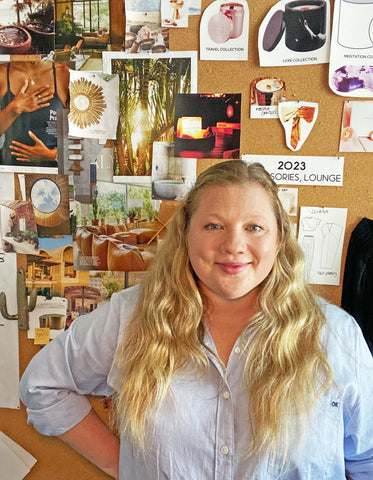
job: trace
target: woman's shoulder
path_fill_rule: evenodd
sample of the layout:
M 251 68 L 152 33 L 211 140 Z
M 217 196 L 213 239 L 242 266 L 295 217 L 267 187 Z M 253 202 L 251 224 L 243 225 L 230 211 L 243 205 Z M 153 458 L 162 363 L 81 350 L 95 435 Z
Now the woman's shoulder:
M 336 330 L 341 333 L 350 333 L 355 330 L 360 328 L 355 320 L 350 314 L 340 307 L 334 304 L 323 298 L 319 297 L 318 296 L 317 300 L 320 307 L 325 317 L 326 323 L 326 329 L 332 331 Z
M 354 318 L 347 312 L 340 307 L 325 300 L 318 298 L 319 304 L 324 314 L 326 321 L 323 331 L 321 333 L 321 339 L 328 352 L 328 356 L 337 357 L 344 356 L 348 353 L 354 356 L 359 355 L 360 351 L 368 349 L 360 327 Z
M 124 289 L 120 291 L 113 294 L 110 301 L 110 309 L 114 310 L 119 316 L 123 319 L 129 318 L 133 310 L 136 305 L 139 298 L 140 292 L 140 285 L 136 285 Z
M 139 284 L 123 289 L 118 292 L 117 292 L 112 295 L 111 302 L 121 304 L 124 302 L 128 302 L 132 303 L 133 301 L 138 299 L 140 292 L 141 285 Z

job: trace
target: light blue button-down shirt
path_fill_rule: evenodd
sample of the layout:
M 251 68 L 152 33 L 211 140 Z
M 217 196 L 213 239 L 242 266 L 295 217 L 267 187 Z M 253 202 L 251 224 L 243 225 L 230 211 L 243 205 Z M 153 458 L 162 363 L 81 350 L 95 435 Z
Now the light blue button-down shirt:
M 323 302 L 328 325 L 323 332 L 323 340 L 333 372 L 335 385 L 319 399 L 303 441 L 299 437 L 294 424 L 294 451 L 291 464 L 287 471 L 281 473 L 280 460 L 246 458 L 245 453 L 251 437 L 247 407 L 249 400 L 242 378 L 244 362 L 239 339 L 232 350 L 225 374 L 215 356 L 206 350 L 211 365 L 206 376 L 186 369 L 172 380 L 172 393 L 167 396 L 158 413 L 148 427 L 146 455 L 139 453 L 127 438 L 121 438 L 120 464 L 120 480 L 344 480 L 346 470 L 354 480 L 373 480 L 373 360 L 356 322 L 338 307 Z M 21 398 L 27 407 L 28 421 L 44 435 L 58 435 L 75 426 L 92 408 L 85 394 L 109 395 L 115 388 L 116 369 L 113 360 L 123 328 L 136 302 L 139 287 L 134 287 L 113 295 L 111 302 L 74 321 L 70 328 L 44 348 L 33 358 L 21 381 Z M 206 331 L 205 344 L 215 352 L 215 347 L 210 334 Z

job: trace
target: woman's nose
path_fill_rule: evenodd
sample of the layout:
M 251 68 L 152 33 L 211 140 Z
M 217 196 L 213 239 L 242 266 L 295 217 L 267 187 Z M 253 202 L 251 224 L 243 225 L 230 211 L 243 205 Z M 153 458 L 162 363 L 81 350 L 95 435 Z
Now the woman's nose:
M 232 253 L 236 254 L 238 253 L 242 253 L 246 250 L 247 240 L 245 235 L 243 231 L 239 229 L 227 229 L 224 233 L 221 244 L 221 250 L 226 253 Z

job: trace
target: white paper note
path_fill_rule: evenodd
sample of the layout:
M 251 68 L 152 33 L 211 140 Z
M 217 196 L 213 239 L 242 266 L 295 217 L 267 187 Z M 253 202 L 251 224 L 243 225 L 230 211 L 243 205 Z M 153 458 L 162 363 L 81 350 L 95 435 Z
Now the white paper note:
M 18 391 L 19 373 L 18 346 L 18 322 L 15 320 L 7 320 L 0 313 L 0 408 L 19 408 L 19 395 Z M 16 274 L 17 266 L 15 253 L 4 253 L 1 248 L 0 253 L 0 292 L 5 292 L 6 296 L 8 314 L 14 314 L 17 312 L 16 297 Z
M 22 480 L 29 472 L 36 462 L 35 458 L 15 442 L 0 431 L 0 479 L 9 480 Z
M 17 321 L 7 320 L 0 314 L 0 408 L 19 408 L 19 395 L 18 391 L 19 373 L 18 338 L 18 325 Z M 6 295 L 8 314 L 16 314 L 16 272 L 17 266 L 15 253 L 5 253 L 0 244 L 0 292 L 4 291 Z M 1 173 L 0 192 L 0 200 L 14 200 L 14 174 L 6 173 Z

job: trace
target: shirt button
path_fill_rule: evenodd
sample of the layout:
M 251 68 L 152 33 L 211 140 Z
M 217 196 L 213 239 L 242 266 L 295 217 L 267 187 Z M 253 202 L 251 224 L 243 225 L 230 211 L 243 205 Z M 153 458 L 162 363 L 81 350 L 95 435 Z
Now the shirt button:
M 223 396 L 225 399 L 229 399 L 230 398 L 230 394 L 229 391 L 224 391 Z
M 229 448 L 225 445 L 221 447 L 221 452 L 223 455 L 227 455 L 229 452 Z
M 241 349 L 239 346 L 235 347 L 234 352 L 234 353 L 239 354 L 241 351 Z

